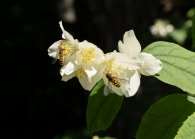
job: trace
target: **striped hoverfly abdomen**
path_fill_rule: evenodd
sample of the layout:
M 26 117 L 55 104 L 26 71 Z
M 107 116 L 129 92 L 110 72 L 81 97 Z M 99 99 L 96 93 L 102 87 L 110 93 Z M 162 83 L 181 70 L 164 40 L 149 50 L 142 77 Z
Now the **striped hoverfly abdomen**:
M 64 66 L 66 62 L 65 60 L 66 59 L 64 58 L 69 56 L 70 48 L 67 46 L 65 41 L 61 41 L 61 43 L 58 47 L 59 51 L 58 56 L 59 54 L 59 62 L 61 66 Z M 52 64 L 56 63 L 57 59 L 53 59 Z
M 113 76 L 112 75 L 111 73 L 107 73 L 106 76 L 108 78 L 109 82 L 110 82 L 116 87 L 120 87 L 121 85 L 117 80 L 117 78 Z

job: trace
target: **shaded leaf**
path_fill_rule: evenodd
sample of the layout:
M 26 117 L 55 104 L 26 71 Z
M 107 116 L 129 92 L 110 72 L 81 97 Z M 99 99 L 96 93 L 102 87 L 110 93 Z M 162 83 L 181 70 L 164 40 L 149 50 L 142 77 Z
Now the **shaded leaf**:
M 193 97 L 182 94 L 174 94 L 165 97 L 152 105 L 151 106 L 144 115 L 136 135 L 136 139 L 173 139 L 177 133 L 178 129 L 182 126 L 182 122 L 184 122 L 195 110 L 195 98 Z
M 111 124 L 116 115 L 120 108 L 123 100 L 123 96 L 118 96 L 116 93 L 107 95 L 109 96 L 104 96 L 103 92 L 104 88 L 104 81 L 102 80 L 100 80 L 96 86 L 95 86 L 90 95 L 88 100 L 87 113 L 87 124 L 89 132 L 92 136 L 92 133 L 98 131 L 102 130 L 106 130 Z
M 144 52 L 152 54 L 155 57 L 159 59 L 160 59 L 163 64 L 163 68 L 162 69 L 158 74 L 160 76 L 155 76 L 155 77 L 164 82 L 169 84 L 174 85 L 180 88 L 184 91 L 186 91 L 192 94 L 195 94 L 195 53 L 187 50 L 178 45 L 173 43 L 163 42 L 155 42 L 146 47 L 143 51 Z

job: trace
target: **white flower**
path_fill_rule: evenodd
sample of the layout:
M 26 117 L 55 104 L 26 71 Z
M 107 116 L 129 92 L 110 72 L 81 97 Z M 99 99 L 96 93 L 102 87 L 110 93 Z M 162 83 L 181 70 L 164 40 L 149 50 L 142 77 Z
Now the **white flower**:
M 65 31 L 62 25 L 62 24 L 61 20 L 59 23 L 61 29 L 63 33 L 62 36 L 65 40 L 60 40 L 56 42 L 49 47 L 48 52 L 49 56 L 54 58 L 55 59 L 63 59 L 60 61 L 64 61 L 63 66 L 60 71 L 61 76 L 63 76 L 62 79 L 63 81 L 67 81 L 73 77 L 76 76 L 79 80 L 84 89 L 88 90 L 92 87 L 90 87 L 91 77 L 95 75 L 97 71 L 97 68 L 103 57 L 103 51 L 93 44 L 86 41 L 80 42 L 78 42 L 78 40 L 73 38 L 67 31 Z M 65 56 L 60 56 L 58 55 L 63 55 L 60 49 L 63 49 L 63 54 Z
M 166 36 L 174 30 L 174 28 L 172 24 L 168 24 L 170 23 L 166 20 L 163 20 L 160 19 L 156 20 L 154 25 L 150 27 L 150 32 L 151 30 L 152 35 L 164 37 Z
M 73 77 L 75 77 L 76 76 L 79 80 L 83 88 L 87 90 L 90 90 L 94 87 L 92 86 L 91 85 L 91 80 L 93 76 L 97 73 L 97 69 L 100 63 L 102 62 L 103 58 L 103 51 L 93 44 L 88 42 L 86 40 L 80 43 L 79 44 L 79 50 L 76 54 L 76 62 L 73 64 L 67 64 L 67 66 L 61 68 L 60 72 L 63 77 L 62 78 L 63 81 L 67 81 Z
M 54 58 L 55 59 L 59 59 L 59 49 L 62 47 L 64 47 L 65 51 L 64 52 L 65 54 L 63 55 L 67 58 L 64 61 L 64 63 L 69 64 L 67 63 L 72 64 L 75 62 L 76 58 L 76 54 L 78 47 L 78 40 L 73 38 L 67 31 L 65 31 L 62 25 L 62 21 L 59 22 L 60 26 L 60 27 L 63 33 L 63 38 L 66 40 L 60 40 L 54 43 L 49 47 L 48 52 L 49 56 Z M 70 62 L 72 63 L 69 63 Z
M 136 71 L 134 75 L 129 79 L 133 82 L 134 86 L 136 86 L 139 87 L 140 81 L 140 73 L 147 76 L 154 75 L 159 72 L 162 68 L 162 62 L 158 59 L 155 58 L 152 54 L 144 53 L 145 52 L 141 53 L 140 54 L 141 50 L 141 46 L 134 34 L 134 32 L 135 31 L 131 30 L 127 32 L 126 31 L 123 37 L 123 43 L 120 41 L 119 40 L 118 47 L 119 45 L 119 50 L 120 52 L 128 55 L 137 57 L 138 58 L 142 61 L 144 61 L 144 63 L 143 67 L 142 67 Z M 133 86 L 133 85 L 130 84 L 130 86 Z
M 144 62 L 139 60 L 138 58 L 127 55 L 126 54 L 116 53 L 116 51 L 111 52 L 113 53 L 109 53 L 105 55 L 104 60 L 99 66 L 96 74 L 93 78 L 91 85 L 92 88 L 102 77 L 106 85 L 104 89 L 104 94 L 107 95 L 109 94 L 107 93 L 115 93 L 119 95 L 124 95 L 128 97 L 129 96 L 134 94 L 135 93 L 134 86 L 129 86 L 131 80 L 129 80 L 129 77 L 133 77 L 137 69 L 138 69 L 142 66 Z M 106 76 L 109 74 L 110 75 L 119 82 L 120 86 L 117 87 L 110 82 Z M 114 92 L 108 92 L 107 87 L 107 86 L 112 88 L 109 88 Z M 126 82 L 121 82 L 122 80 Z M 110 85 L 107 84 L 112 84 Z
M 89 80 L 89 78 L 87 74 L 84 69 L 80 66 L 82 65 L 78 66 L 76 66 L 71 70 L 74 71 L 70 74 L 69 75 L 65 74 L 62 75 L 62 81 L 66 81 L 65 82 L 72 78 L 76 76 L 78 79 L 81 85 L 85 90 L 89 90 L 90 91 L 92 89 L 91 84 Z
M 84 41 L 80 43 L 79 44 L 79 49 L 81 49 L 77 52 L 76 57 L 78 66 L 79 65 L 81 65 L 87 74 L 89 78 L 90 78 L 95 75 L 97 71 L 97 67 L 99 66 L 100 62 L 102 62 L 103 58 L 103 54 L 104 54 L 102 50 L 100 49 L 95 45 L 85 40 L 86 41 Z

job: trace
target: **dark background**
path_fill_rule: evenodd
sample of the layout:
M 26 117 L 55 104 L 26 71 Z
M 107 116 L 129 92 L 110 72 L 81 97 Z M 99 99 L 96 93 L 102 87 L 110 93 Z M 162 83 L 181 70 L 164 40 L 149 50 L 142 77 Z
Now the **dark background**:
M 169 36 L 165 37 L 155 37 L 151 34 L 149 29 L 154 23 L 156 18 L 167 19 L 173 24 L 175 28 L 182 28 L 183 24 L 190 19 L 185 15 L 189 9 L 195 6 L 194 0 L 111 0 L 57 0 L 53 1 L 43 0 L 13 0 L 5 1 L 0 1 L 1 31 L 1 37 L 0 42 L 1 50 L 1 64 L 0 107 L 0 138 L 3 139 L 63 139 L 90 139 L 87 129 L 86 122 L 86 110 L 88 97 L 90 92 L 83 89 L 76 78 L 72 79 L 67 82 L 62 82 L 61 77 L 59 73 L 60 67 L 59 63 L 51 65 L 52 58 L 48 56 L 47 50 L 50 45 L 56 41 L 61 39 L 62 32 L 58 23 L 62 19 L 64 28 L 76 38 L 80 41 L 87 40 L 95 44 L 99 47 L 106 53 L 117 49 L 118 41 L 121 40 L 126 30 L 133 29 L 143 49 L 152 42 L 162 40 L 177 43 L 174 39 Z M 163 83 L 154 77 L 148 77 L 142 76 L 139 90 L 135 96 L 128 98 L 124 98 L 121 108 L 111 126 L 104 132 L 98 132 L 97 135 L 102 136 L 110 136 L 119 139 L 133 139 L 135 135 L 142 117 L 150 105 L 169 94 L 176 93 L 183 93 L 180 89 Z M 187 32 L 188 38 L 180 45 L 190 50 L 192 42 L 190 28 Z

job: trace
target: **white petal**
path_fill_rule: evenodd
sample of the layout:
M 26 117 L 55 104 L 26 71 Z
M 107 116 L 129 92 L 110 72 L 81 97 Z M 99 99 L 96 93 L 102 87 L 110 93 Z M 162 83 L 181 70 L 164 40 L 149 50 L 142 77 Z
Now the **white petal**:
M 139 75 L 137 71 L 135 71 L 135 72 L 131 78 L 130 79 L 129 85 L 127 87 L 127 91 L 125 91 L 125 95 L 126 97 L 130 97 L 134 95 L 137 91 L 140 85 L 140 80 Z
M 127 54 L 126 50 L 127 52 L 127 50 L 125 48 L 124 43 L 123 45 L 122 41 L 119 41 L 118 44 L 119 52 L 122 53 Z
M 119 80 L 120 85 L 121 84 L 120 88 L 124 95 L 127 90 L 129 86 L 130 80 L 130 78 L 134 75 L 135 71 L 131 72 L 133 71 L 126 71 L 122 73 L 127 77 L 125 77 L 119 76 L 122 78 L 120 79 L 125 79 L 128 81 L 124 82 L 126 81 L 120 82 Z M 122 75 L 122 74 L 121 73 L 121 75 Z
M 81 66 L 76 65 L 75 63 L 69 62 L 69 63 L 61 68 L 60 71 L 61 76 L 65 75 L 63 74 L 69 75 L 73 73 L 81 67 Z
M 104 67 L 105 69 L 105 64 L 100 64 L 97 69 L 97 73 L 93 76 L 91 80 L 91 84 L 90 89 L 91 89 L 95 86 L 98 81 L 102 79 L 103 75 Z
M 119 95 L 120 96 L 124 95 L 119 87 L 115 87 L 111 82 L 110 85 L 111 83 L 110 87 L 112 87 L 110 89 L 114 92 L 109 92 L 111 93 L 115 93 Z M 109 85 L 108 86 L 109 82 L 105 75 L 103 75 L 103 79 L 106 85 L 104 86 L 108 87 Z M 108 95 L 109 93 L 105 91 L 110 90 L 105 88 L 104 87 L 104 92 L 105 90 L 104 95 Z
M 58 47 L 60 44 L 62 40 L 60 40 L 56 42 L 51 45 L 48 50 L 48 54 L 51 58 L 52 57 L 56 59 L 59 59 L 59 54 L 58 56 L 59 51 Z
M 124 95 L 120 88 L 121 87 L 115 87 L 113 84 L 112 87 L 113 92 L 120 96 Z
M 97 67 L 95 63 L 91 63 L 91 61 L 89 61 L 86 63 L 83 62 L 82 66 L 84 70 L 88 70 L 91 71 L 95 69 L 94 66 Z
M 96 70 L 99 64 L 99 62 L 98 64 L 96 60 L 93 64 L 91 61 L 86 62 L 88 63 L 83 62 L 82 65 L 83 69 L 86 70 L 93 71 L 91 70 Z M 79 62 L 78 64 L 80 64 Z
M 63 81 L 67 81 L 75 76 L 75 73 L 73 73 L 69 75 L 63 75 L 61 80 Z
M 104 54 L 102 50 L 98 48 L 96 48 L 94 52 L 95 52 L 95 57 L 96 61 L 95 59 L 95 64 L 98 66 L 103 60 L 103 56 Z M 94 68 L 98 68 L 96 67 L 94 66 Z
M 62 38 L 65 39 L 65 37 L 63 33 L 62 34 Z
M 66 57 L 66 61 L 67 63 L 71 61 L 72 63 L 76 63 L 76 53 L 71 54 L 67 59 Z
M 59 22 L 60 26 L 60 27 L 66 39 L 66 41 L 74 42 L 74 38 L 71 36 L 73 35 L 71 35 L 66 31 L 64 29 L 62 23 L 62 21 Z
M 78 39 L 75 39 L 74 43 L 75 43 L 78 48 L 79 41 L 78 40 Z
M 107 96 L 112 92 L 107 91 L 109 90 L 109 89 L 107 85 L 105 85 L 104 88 L 104 95 Z
M 144 75 L 148 76 L 157 74 L 162 68 L 162 62 L 158 59 L 157 59 L 151 54 L 146 53 L 142 52 L 144 53 L 140 53 L 139 58 L 140 60 L 144 61 L 144 63 L 143 67 L 139 69 L 139 72 Z
M 98 53 L 95 53 L 95 58 L 94 56 L 95 60 L 93 64 L 92 61 L 88 61 L 87 63 L 82 62 L 83 69 L 86 70 L 92 71 L 93 70 L 97 70 L 98 67 L 101 62 L 102 62 L 103 58 L 103 53 L 100 52 L 102 51 L 98 51 Z M 96 50 L 95 52 L 97 52 Z
M 91 49 L 92 51 L 96 50 L 94 49 L 98 47 L 92 43 L 89 42 L 85 40 L 84 41 L 79 43 L 79 48 L 81 49 L 85 49 L 83 50 L 87 49 Z
M 72 73 L 78 69 L 79 67 L 80 69 L 80 66 L 76 64 L 76 54 L 74 54 L 69 57 L 65 57 L 64 64 L 65 65 L 61 68 L 60 73 L 62 77 L 64 74 L 68 75 Z
M 98 55 L 104 56 L 102 55 L 104 55 L 103 51 L 99 48 L 97 47 L 94 52 Z
M 126 31 L 123 37 L 123 41 L 124 45 L 121 44 L 123 43 L 119 41 L 119 44 L 118 42 L 120 52 L 123 53 L 127 54 L 131 56 L 137 56 L 141 51 L 141 46 L 135 35 L 133 30 L 131 30 L 127 32 Z
M 91 88 L 91 85 L 89 81 L 88 82 L 88 77 L 84 76 L 82 77 L 84 78 L 78 78 L 80 83 L 85 90 L 89 90 L 90 92 Z
M 106 54 L 104 60 L 105 58 L 105 62 L 109 61 L 113 61 L 116 57 L 116 50 L 112 51 L 114 52 L 108 53 Z
M 81 63 L 84 70 L 92 73 L 93 71 L 93 75 L 89 75 L 90 78 L 92 76 L 97 72 L 95 71 L 100 63 L 101 61 L 102 63 L 103 56 L 103 52 L 98 48 L 94 45 L 93 44 L 86 41 L 81 42 L 83 43 L 79 43 L 80 51 L 78 51 L 76 55 L 77 55 L 77 61 L 78 65 L 81 65 Z M 85 62 L 83 62 L 83 57 L 85 60 L 85 56 L 84 58 L 82 53 L 81 55 L 81 51 L 83 52 L 85 50 L 90 50 L 95 53 L 94 62 L 93 64 L 91 59 L 91 61 L 88 60 L 85 64 Z
M 119 94 L 117 95 L 122 96 L 123 95 L 121 91 L 119 90 L 116 91 L 115 89 L 115 93 L 112 89 L 111 91 L 110 88 L 109 89 L 107 85 L 105 85 L 104 88 L 104 95 L 107 96 L 111 93 L 114 93 Z M 114 87 L 113 84 L 112 86 Z
M 122 65 L 129 68 L 130 70 L 134 70 L 138 69 L 143 66 L 144 62 L 140 60 L 138 59 L 140 58 L 130 56 L 130 55 L 119 53 L 118 54 L 117 52 L 116 57 L 114 61 L 114 63 L 119 64 L 117 65 Z
M 103 52 L 98 48 L 97 47 L 97 46 L 85 40 L 86 41 L 84 41 L 80 43 L 79 44 L 80 51 L 78 51 L 76 55 L 78 56 L 76 56 L 77 58 L 77 62 L 79 65 L 83 64 L 83 67 L 87 67 L 84 69 L 92 70 L 92 67 L 96 68 L 97 67 L 97 63 L 98 65 L 102 60 L 103 56 Z M 89 60 L 86 64 L 83 62 L 83 58 L 81 53 L 80 52 L 85 50 L 92 50 L 90 51 L 95 52 L 95 57 L 96 55 L 95 59 L 96 59 L 94 63 L 93 63 L 90 61 Z
M 80 52 L 79 50 L 77 53 L 76 51 L 76 56 L 77 64 L 79 65 L 83 64 L 83 59 L 82 61 L 83 58 L 81 53 Z
M 97 73 L 97 70 L 92 67 L 92 70 L 85 70 L 86 73 L 88 77 L 89 82 L 91 82 L 91 78 Z

